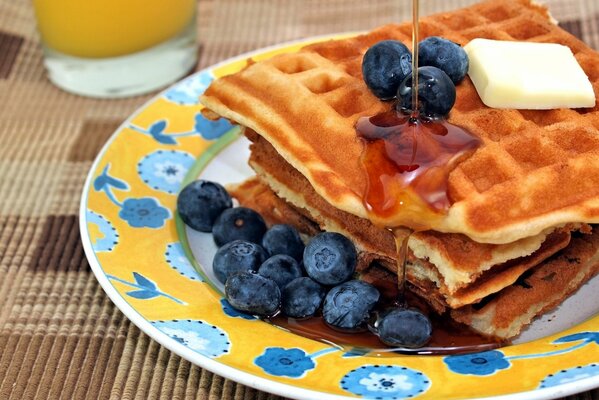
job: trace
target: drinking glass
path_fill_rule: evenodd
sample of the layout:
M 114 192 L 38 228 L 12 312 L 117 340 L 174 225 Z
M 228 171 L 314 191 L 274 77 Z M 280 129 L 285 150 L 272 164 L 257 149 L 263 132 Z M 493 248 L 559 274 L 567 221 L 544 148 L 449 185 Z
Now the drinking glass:
M 196 9 L 195 0 L 33 0 L 44 56 L 44 63 L 51 81 L 64 90 L 78 94 L 95 97 L 123 97 L 146 93 L 166 85 L 185 75 L 195 65 L 197 58 L 195 15 Z

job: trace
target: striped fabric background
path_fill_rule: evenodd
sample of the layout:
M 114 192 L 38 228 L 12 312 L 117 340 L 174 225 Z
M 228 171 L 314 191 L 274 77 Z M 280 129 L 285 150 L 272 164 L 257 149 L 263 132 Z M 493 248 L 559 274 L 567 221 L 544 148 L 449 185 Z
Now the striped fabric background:
M 0 0 L 0 399 L 112 398 L 117 399 L 189 398 L 208 399 L 272 399 L 278 397 L 257 391 L 213 375 L 167 351 L 130 323 L 109 300 L 96 281 L 84 256 L 79 237 L 77 216 L 80 192 L 87 172 L 97 153 L 116 126 L 152 95 L 120 100 L 92 100 L 64 93 L 49 83 L 45 76 L 30 0 Z M 411 1 L 405 0 L 200 0 L 198 5 L 199 69 L 240 53 L 288 40 L 328 33 L 369 29 L 384 23 L 408 19 Z M 599 50 L 599 0 L 547 0 L 552 13 L 568 30 Z M 422 14 L 468 5 L 472 0 L 421 0 Z M 573 399 L 599 399 L 599 390 L 569 397 Z

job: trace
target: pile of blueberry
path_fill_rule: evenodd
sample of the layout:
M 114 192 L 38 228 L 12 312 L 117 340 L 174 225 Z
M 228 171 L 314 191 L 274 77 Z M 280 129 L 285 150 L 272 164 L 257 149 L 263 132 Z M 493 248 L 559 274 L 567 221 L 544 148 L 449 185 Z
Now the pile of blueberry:
M 315 235 L 305 246 L 295 227 L 284 224 L 274 225 L 268 228 L 261 216 L 253 210 L 243 207 L 232 207 L 231 197 L 222 186 L 214 182 L 198 180 L 185 187 L 179 195 L 177 202 L 178 213 L 184 222 L 193 229 L 203 232 L 212 232 L 215 243 L 219 246 L 213 261 L 213 271 L 218 280 L 225 284 L 225 295 L 231 305 L 241 311 L 265 317 L 269 317 L 281 313 L 289 317 L 300 319 L 321 314 L 326 324 L 335 329 L 345 331 L 361 331 L 366 330 L 373 311 L 381 296 L 377 288 L 370 284 L 353 278 L 357 262 L 357 252 L 352 242 L 340 233 L 326 232 Z M 430 338 L 431 326 L 427 318 L 418 311 L 406 308 L 396 308 L 385 312 L 371 327 L 386 345 L 407 347 L 420 347 Z
M 419 45 L 418 70 L 418 80 L 419 112 L 428 117 L 439 117 L 447 115 L 455 103 L 456 97 L 455 85 L 459 83 L 467 74 L 469 63 L 467 54 L 460 45 L 443 38 L 433 36 L 421 41 Z M 363 57 L 362 68 L 363 77 L 368 88 L 379 98 L 383 100 L 398 99 L 398 107 L 407 110 L 412 110 L 412 71 L 411 62 L 412 56 L 409 50 L 403 43 L 393 40 L 384 40 L 370 47 Z

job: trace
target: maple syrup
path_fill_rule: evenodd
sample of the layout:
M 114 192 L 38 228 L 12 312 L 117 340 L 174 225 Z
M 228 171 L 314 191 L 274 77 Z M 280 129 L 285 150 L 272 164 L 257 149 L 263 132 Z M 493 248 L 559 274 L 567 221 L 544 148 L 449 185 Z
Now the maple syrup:
M 406 284 L 408 246 L 409 238 L 413 232 L 409 229 L 401 228 L 396 228 L 390 230 L 394 236 L 397 257 L 396 258 L 396 263 L 397 287 L 398 291 L 396 296 L 396 305 L 399 307 L 407 307 L 408 303 L 406 297 Z
M 357 135 L 365 141 L 361 161 L 367 176 L 367 185 L 363 200 L 372 221 L 390 230 L 395 236 L 397 260 L 397 283 L 398 293 L 393 306 L 400 307 L 414 306 L 407 298 L 406 277 L 408 242 L 412 232 L 431 228 L 436 220 L 443 217 L 451 203 L 447 193 L 449 174 L 458 162 L 469 155 L 481 144 L 480 140 L 465 130 L 442 119 L 425 118 L 419 115 L 418 82 L 419 0 L 412 0 L 412 108 L 406 112 L 396 109 L 374 116 L 360 118 L 356 125 Z M 476 335 L 460 332 L 458 345 L 455 335 L 447 334 L 447 326 L 437 324 L 433 328 L 433 336 L 426 347 L 414 351 L 434 354 L 479 350 L 496 347 L 496 343 L 482 340 Z M 445 339 L 439 340 L 440 335 Z
M 374 221 L 391 228 L 403 226 L 416 230 L 429 229 L 435 220 L 444 216 L 451 203 L 447 193 L 447 186 L 449 173 L 459 161 L 473 152 L 481 143 L 480 139 L 472 135 L 465 130 L 442 119 L 415 118 L 411 115 L 397 110 L 391 110 L 382 114 L 359 118 L 356 127 L 358 136 L 365 140 L 361 161 L 367 176 L 367 186 L 363 198 L 366 208 Z
M 407 246 L 409 237 L 414 230 L 423 230 L 430 226 L 431 219 L 443 215 L 451 203 L 446 195 L 448 174 L 458 161 L 474 150 L 481 143 L 478 139 L 462 129 L 443 120 L 416 119 L 399 111 L 392 111 L 372 117 L 361 119 L 356 126 L 358 133 L 365 141 L 362 162 L 368 176 L 368 185 L 364 200 L 371 215 L 388 217 L 400 210 L 404 212 L 406 207 L 410 207 L 409 217 L 418 219 L 406 221 L 407 229 L 398 224 L 390 228 L 394 235 L 397 249 L 397 285 L 391 280 L 369 281 L 379 290 L 382 298 L 369 329 L 359 332 L 342 332 L 329 327 L 321 316 L 300 320 L 278 315 L 266 321 L 299 335 L 330 344 L 348 351 L 359 348 L 371 355 L 383 356 L 396 353 L 407 354 L 436 355 L 464 353 L 483 351 L 501 347 L 504 343 L 480 335 L 444 316 L 438 316 L 420 299 L 407 289 L 406 274 Z M 416 307 L 430 318 L 433 328 L 432 337 L 425 347 L 413 349 L 387 347 L 373 331 L 377 314 L 389 307 L 408 307 Z
M 419 0 L 412 0 L 412 108 L 407 112 L 395 109 L 375 116 L 360 118 L 356 125 L 357 135 L 364 140 L 364 148 L 361 157 L 361 162 L 367 176 L 367 187 L 362 199 L 372 221 L 392 231 L 395 237 L 398 258 L 398 285 L 402 291 L 405 284 L 405 268 L 407 253 L 407 244 L 410 234 L 405 234 L 401 227 L 417 231 L 431 228 L 435 220 L 443 217 L 451 204 L 446 191 L 449 173 L 459 161 L 474 151 L 482 143 L 479 139 L 463 129 L 448 122 L 442 118 L 425 118 L 419 115 L 418 98 Z
M 333 329 L 325 323 L 323 318 L 319 316 L 300 320 L 280 315 L 266 319 L 266 321 L 296 334 L 337 347 L 344 351 L 353 352 L 357 349 L 371 356 L 392 356 L 396 354 L 443 355 L 483 351 L 501 347 L 503 343 L 482 336 L 473 332 L 466 327 L 451 320 L 445 316 L 439 316 L 429 309 L 428 305 L 407 289 L 404 293 L 404 301 L 412 307 L 417 308 L 430 318 L 433 328 L 432 337 L 425 347 L 415 349 L 390 347 L 381 342 L 377 335 L 373 333 L 368 329 L 358 332 L 345 332 Z M 373 314 L 370 330 L 375 321 L 377 313 L 389 307 L 396 306 L 399 293 L 397 286 L 390 280 L 370 280 L 366 276 L 364 280 L 373 284 L 381 292 L 381 300 L 377 310 Z
M 418 97 L 418 93 L 419 77 L 417 72 L 418 71 L 419 45 L 419 0 L 412 0 L 412 58 L 411 62 L 412 72 L 416 71 L 416 73 L 412 73 L 412 83 L 411 88 L 412 102 L 413 108 L 412 106 L 411 118 L 418 119 L 418 109 L 417 105 L 419 104 Z
M 440 316 L 433 312 L 425 302 L 406 289 L 406 267 L 409 237 L 413 231 L 429 229 L 437 217 L 441 219 L 451 204 L 447 194 L 447 183 L 449 173 L 461 159 L 473 152 L 482 142 L 465 130 L 442 119 L 425 119 L 418 114 L 418 77 L 416 72 L 412 80 L 412 110 L 408 113 L 394 110 L 370 117 L 363 117 L 357 122 L 356 130 L 364 145 L 361 161 L 367 176 L 367 187 L 363 199 L 371 219 L 392 231 L 395 237 L 397 252 L 397 285 L 392 279 L 369 281 L 381 292 L 381 299 L 367 328 L 360 332 L 342 332 L 329 327 L 321 316 L 299 320 L 280 315 L 273 316 L 266 321 L 297 334 L 350 351 L 360 348 L 370 355 L 383 356 L 399 353 L 437 355 L 476 352 L 500 347 L 505 344 L 480 335 L 444 316 Z M 433 328 L 432 336 L 425 347 L 413 349 L 405 348 L 390 348 L 383 343 L 374 332 L 377 315 L 389 307 L 408 307 L 415 307 L 430 318 Z M 413 0 L 412 70 L 417 72 L 418 50 L 418 0 Z

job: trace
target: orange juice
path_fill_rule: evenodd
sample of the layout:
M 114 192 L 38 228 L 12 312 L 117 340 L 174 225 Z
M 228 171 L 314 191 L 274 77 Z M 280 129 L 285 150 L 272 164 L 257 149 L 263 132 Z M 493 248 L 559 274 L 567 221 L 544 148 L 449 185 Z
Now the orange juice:
M 173 37 L 185 29 L 194 17 L 195 0 L 33 0 L 38 23 L 38 29 L 45 45 L 58 52 L 78 57 L 93 58 L 115 57 L 147 49 Z

